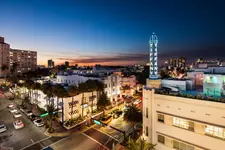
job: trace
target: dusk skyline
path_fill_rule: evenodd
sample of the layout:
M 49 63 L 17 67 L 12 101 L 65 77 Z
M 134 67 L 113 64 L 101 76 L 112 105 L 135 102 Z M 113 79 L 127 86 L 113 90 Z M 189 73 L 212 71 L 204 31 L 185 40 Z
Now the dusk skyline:
M 25 0 L 9 0 L 1 3 L 0 15 L 1 19 L 0 32 L 0 36 L 5 37 L 5 41 L 10 44 L 12 48 L 35 50 L 38 52 L 38 64 L 42 64 L 46 65 L 48 59 L 53 59 L 57 64 L 68 60 L 72 64 L 76 63 L 88 65 L 99 64 L 115 65 L 119 64 L 124 65 L 139 63 L 144 65 L 148 60 L 148 55 L 149 47 L 148 43 L 151 33 L 155 32 L 159 39 L 159 60 L 164 61 L 170 57 L 181 56 L 185 57 L 189 60 L 193 60 L 199 57 L 215 59 L 218 58 L 225 59 L 225 19 L 224 1 L 218 0 L 213 2 L 209 1 L 198 0 L 198 2 L 191 0 L 180 1 L 176 0 L 170 1 L 151 1 L 143 0 L 142 2 L 138 1 L 107 1 L 99 0 L 94 2 L 90 0 L 76 2 L 67 0 L 63 1 L 56 0 L 52 1 L 36 0 L 31 1 Z

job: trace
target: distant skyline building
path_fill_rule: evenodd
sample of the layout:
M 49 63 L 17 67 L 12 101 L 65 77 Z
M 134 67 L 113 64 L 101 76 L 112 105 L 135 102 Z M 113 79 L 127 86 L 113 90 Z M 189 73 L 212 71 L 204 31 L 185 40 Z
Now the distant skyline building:
M 68 67 L 69 67 L 69 62 L 67 61 L 65 61 L 65 66 Z
M 10 67 L 14 66 L 13 65 L 13 63 L 17 63 L 17 67 L 16 72 L 20 74 L 20 73 L 24 73 L 28 71 L 35 71 L 37 68 L 37 52 L 35 51 L 24 50 L 14 49 L 10 49 Z
M 54 68 L 54 61 L 51 59 L 52 60 L 48 60 L 48 68 Z
M 158 51 L 157 53 L 158 49 L 157 51 L 158 40 L 157 36 L 153 33 L 151 37 L 150 36 L 149 45 L 150 51 L 149 56 L 150 54 L 150 61 L 149 59 L 150 65 L 150 70 L 149 79 L 158 79 Z
M 186 65 L 186 58 L 182 57 L 173 57 L 169 59 L 168 62 L 168 66 L 173 67 L 185 67 Z

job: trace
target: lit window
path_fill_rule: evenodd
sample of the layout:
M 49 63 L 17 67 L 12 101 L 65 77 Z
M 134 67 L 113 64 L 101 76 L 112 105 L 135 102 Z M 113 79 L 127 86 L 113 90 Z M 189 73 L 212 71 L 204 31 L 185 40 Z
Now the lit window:
M 206 125 L 205 132 L 205 134 L 211 136 L 220 138 L 225 139 L 225 130 L 222 128 L 209 125 Z
M 189 121 L 184 119 L 174 117 L 173 120 L 173 125 L 176 126 L 186 129 L 193 131 L 194 131 L 194 122 Z

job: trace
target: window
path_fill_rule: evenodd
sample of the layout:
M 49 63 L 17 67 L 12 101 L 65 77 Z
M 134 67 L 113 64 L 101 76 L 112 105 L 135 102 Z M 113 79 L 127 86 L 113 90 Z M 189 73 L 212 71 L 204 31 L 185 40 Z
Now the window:
M 165 137 L 161 135 L 158 135 L 158 142 L 164 144 L 165 142 Z
M 146 136 L 148 136 L 148 127 L 146 125 Z
M 159 122 L 163 122 L 164 124 L 164 115 L 160 114 L 158 114 L 158 120 Z
M 194 122 L 189 121 L 184 119 L 174 117 L 173 120 L 173 125 L 179 127 L 193 131 L 194 131 Z
M 220 138 L 225 139 L 225 130 L 222 128 L 209 125 L 206 125 L 205 132 L 205 134 L 211 136 Z
M 188 145 L 185 143 L 179 141 L 173 140 L 173 148 L 179 150 L 194 150 L 195 149 L 194 146 Z
M 148 118 L 148 108 L 146 106 L 146 118 Z
M 107 88 L 107 84 L 104 84 L 104 88 Z

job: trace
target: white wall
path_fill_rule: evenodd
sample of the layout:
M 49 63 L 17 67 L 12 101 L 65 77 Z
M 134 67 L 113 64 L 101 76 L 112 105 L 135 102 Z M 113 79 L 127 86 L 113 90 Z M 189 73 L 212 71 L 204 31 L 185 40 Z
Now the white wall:
M 225 103 L 212 102 L 208 101 L 192 99 L 173 96 L 162 95 L 158 94 L 154 94 L 154 90 L 147 90 L 143 89 L 143 109 L 144 115 L 143 122 L 144 134 L 145 132 L 145 126 L 149 126 L 149 136 L 145 138 L 150 140 L 153 144 L 157 144 L 157 132 L 165 134 L 180 140 L 185 141 L 192 144 L 213 150 L 222 150 L 225 146 L 225 141 L 217 138 L 207 136 L 202 133 L 198 133 L 191 131 L 179 128 L 172 125 L 160 123 L 157 119 L 157 112 L 162 112 L 171 116 L 175 116 L 181 118 L 185 118 L 192 121 L 195 120 L 195 125 L 200 124 L 204 133 L 204 128 L 205 124 L 224 127 L 225 125 Z M 172 149 L 161 144 L 158 144 L 157 147 L 158 150 L 170 150 Z M 149 109 L 149 116 L 147 119 L 145 112 L 144 112 L 147 106 Z M 199 130 L 200 129 L 196 125 L 195 130 Z

